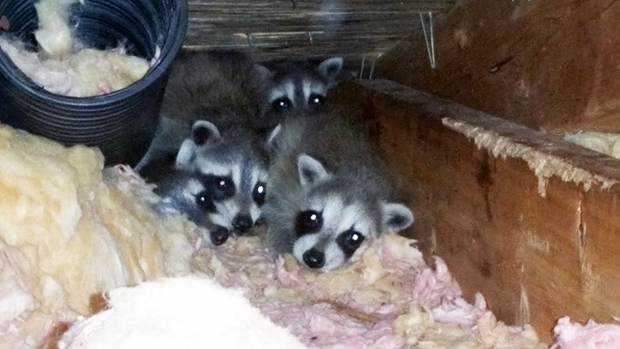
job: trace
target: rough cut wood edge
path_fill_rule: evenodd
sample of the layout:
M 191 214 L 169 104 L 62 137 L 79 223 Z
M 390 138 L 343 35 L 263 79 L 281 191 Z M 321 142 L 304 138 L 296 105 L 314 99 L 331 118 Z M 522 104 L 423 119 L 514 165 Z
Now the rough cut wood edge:
M 416 221 L 409 235 L 419 239 L 427 254 L 437 254 L 445 260 L 468 298 L 480 290 L 498 318 L 510 324 L 532 323 L 542 340 L 552 342 L 552 329 L 558 318 L 568 315 L 575 320 L 584 322 L 591 318 L 607 323 L 620 313 L 620 257 L 620 186 L 612 184 L 620 180 L 620 161 L 565 142 L 560 139 L 385 80 L 343 83 L 330 98 L 335 108 L 366 122 L 371 138 L 377 142 L 400 187 L 409 198 L 416 215 Z M 541 174 L 546 180 L 544 197 L 539 192 Z
M 538 179 L 538 191 L 541 196 L 546 196 L 546 185 L 549 178 L 556 175 L 566 182 L 570 181 L 576 184 L 583 184 L 585 191 L 589 190 L 594 183 L 600 184 L 603 189 L 608 188 L 619 181 L 607 178 L 577 167 L 569 162 L 557 156 L 541 152 L 532 147 L 514 142 L 510 138 L 500 136 L 491 130 L 486 130 L 480 127 L 470 125 L 464 122 L 447 117 L 442 119 L 442 123 L 447 127 L 461 133 L 474 140 L 478 148 L 484 148 L 492 152 L 493 156 L 520 158 L 526 161 L 529 167 L 536 175 Z

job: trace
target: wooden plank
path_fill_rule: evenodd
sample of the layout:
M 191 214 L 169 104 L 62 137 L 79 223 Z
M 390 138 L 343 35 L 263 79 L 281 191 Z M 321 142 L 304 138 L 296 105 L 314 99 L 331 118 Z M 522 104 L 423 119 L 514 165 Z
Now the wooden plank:
M 593 318 L 599 321 L 609 321 L 620 313 L 620 274 L 616 273 L 620 265 L 620 187 L 614 184 L 620 180 L 620 161 L 565 142 L 560 139 L 416 90 L 385 80 L 344 83 L 330 98 L 336 109 L 341 109 L 367 123 L 369 133 L 378 144 L 399 185 L 408 196 L 416 214 L 416 222 L 408 235 L 419 239 L 427 254 L 436 253 L 445 260 L 469 299 L 477 292 L 482 292 L 495 314 L 509 324 L 531 323 L 544 341 L 551 342 L 553 326 L 559 317 L 567 315 L 581 321 Z
M 583 0 L 513 1 L 468 0 L 460 2 L 448 13 L 435 21 L 435 51 L 437 66 L 434 70 L 430 68 L 424 37 L 421 32 L 414 32 L 406 42 L 384 56 L 377 66 L 378 76 L 393 80 L 420 90 L 440 95 L 476 109 L 504 117 L 532 128 L 559 131 L 586 128 L 608 131 L 620 131 L 620 98 L 617 92 L 620 88 L 620 38 L 617 34 L 620 24 L 620 3 L 612 0 L 591 1 Z
M 185 48 L 194 49 L 251 49 L 258 60 L 290 58 L 301 58 L 305 55 L 312 58 L 338 55 L 362 57 L 365 53 L 378 54 L 386 51 L 410 34 L 412 30 L 419 30 L 418 13 L 444 11 L 453 4 L 454 0 L 365 1 L 358 0 L 336 1 L 259 0 L 255 1 L 240 0 L 222 1 L 194 0 L 188 2 L 189 10 L 189 20 Z

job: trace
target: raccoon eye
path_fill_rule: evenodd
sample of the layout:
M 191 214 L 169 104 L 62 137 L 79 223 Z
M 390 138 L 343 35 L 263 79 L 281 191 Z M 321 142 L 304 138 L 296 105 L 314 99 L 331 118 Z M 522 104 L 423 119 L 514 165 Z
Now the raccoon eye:
M 364 235 L 359 232 L 352 229 L 349 229 L 341 234 L 336 240 L 338 244 L 347 257 L 347 258 L 351 256 L 361 245 L 365 239 Z
M 215 188 L 219 198 L 225 198 L 233 196 L 235 192 L 235 186 L 231 178 L 227 177 L 216 177 L 215 180 Z
M 323 224 L 322 213 L 312 210 L 308 210 L 300 213 L 297 219 L 296 230 L 298 236 L 316 232 L 321 228 Z
M 255 187 L 253 193 L 253 198 L 255 202 L 259 205 L 263 204 L 265 200 L 266 190 L 266 184 L 263 182 L 258 182 Z
M 198 207 L 205 211 L 211 212 L 215 211 L 215 206 L 208 192 L 206 191 L 202 191 L 196 195 L 196 203 Z
M 316 107 L 324 105 L 325 99 L 325 97 L 321 95 L 317 94 L 311 94 L 309 98 L 309 104 L 310 106 L 314 106 Z
M 286 97 L 282 97 L 277 99 L 272 102 L 272 107 L 277 111 L 282 111 L 288 109 L 291 105 L 292 103 L 290 99 Z

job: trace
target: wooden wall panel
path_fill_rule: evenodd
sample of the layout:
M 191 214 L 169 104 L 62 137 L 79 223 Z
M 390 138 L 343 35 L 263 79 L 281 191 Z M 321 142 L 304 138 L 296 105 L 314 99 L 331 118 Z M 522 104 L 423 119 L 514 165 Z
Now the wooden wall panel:
M 370 135 L 378 144 L 400 187 L 408 197 L 416 215 L 414 226 L 407 234 L 419 240 L 427 255 L 437 254 L 445 260 L 469 299 L 478 291 L 483 293 L 495 315 L 510 324 L 532 323 L 543 340 L 551 342 L 553 326 L 559 317 L 568 315 L 583 322 L 591 317 L 604 322 L 620 314 L 620 257 L 620 187 L 613 184 L 620 179 L 620 161 L 596 153 L 533 130 L 385 80 L 346 83 L 335 92 L 331 99 L 337 110 L 343 109 L 367 123 Z M 501 140 L 486 147 L 484 138 L 488 133 Z M 476 131 L 475 136 L 463 131 L 469 128 Z M 460 122 L 465 126 L 460 128 L 453 126 Z
M 423 35 L 417 31 L 404 42 L 387 53 L 377 62 L 376 76 L 393 80 L 426 92 L 442 96 L 479 110 L 503 117 L 527 126 L 549 130 L 570 130 L 584 128 L 613 131 L 620 131 L 620 98 L 618 94 L 620 87 L 620 35 L 620 3 L 612 0 L 559 0 L 537 1 L 522 0 L 510 1 L 462 0 L 449 13 L 435 21 L 435 42 L 437 69 L 431 69 Z
M 419 13 L 447 11 L 456 0 L 411 0 L 389 1 L 343 0 L 335 1 L 307 0 L 188 0 L 189 19 L 187 35 L 184 46 L 189 49 L 226 49 L 249 50 L 257 60 L 316 58 L 338 55 L 356 61 L 368 53 L 371 58 L 388 50 L 413 31 L 421 29 L 417 21 Z

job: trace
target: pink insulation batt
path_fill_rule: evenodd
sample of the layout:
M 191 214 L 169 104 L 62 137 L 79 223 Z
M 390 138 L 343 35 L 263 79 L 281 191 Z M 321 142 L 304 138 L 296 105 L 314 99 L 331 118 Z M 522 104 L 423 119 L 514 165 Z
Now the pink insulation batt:
M 617 322 L 613 324 L 599 324 L 591 320 L 585 325 L 576 323 L 572 323 L 568 317 L 562 317 L 558 322 L 554 330 L 556 337 L 556 343 L 551 347 L 554 349 L 605 349 L 620 348 L 620 326 Z
M 531 327 L 509 327 L 496 320 L 487 309 L 483 297 L 478 295 L 474 306 L 461 299 L 461 290 L 450 274 L 444 262 L 438 257 L 433 267 L 426 265 L 419 250 L 413 247 L 413 241 L 396 235 L 387 235 L 368 244 L 352 257 L 351 263 L 342 269 L 326 273 L 317 273 L 301 267 L 292 256 L 284 256 L 274 261 L 257 237 L 244 237 L 231 241 L 216 249 L 203 249 L 196 252 L 192 261 L 192 267 L 226 286 L 244 289 L 246 296 L 274 322 L 288 329 L 310 348 L 408 348 L 414 346 L 424 348 L 546 348 L 539 340 Z

